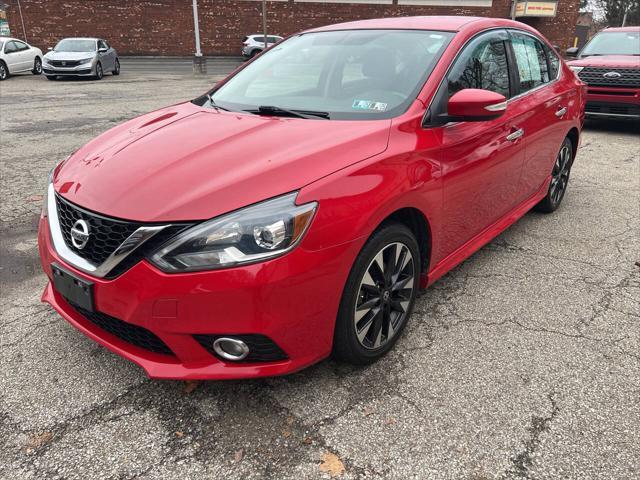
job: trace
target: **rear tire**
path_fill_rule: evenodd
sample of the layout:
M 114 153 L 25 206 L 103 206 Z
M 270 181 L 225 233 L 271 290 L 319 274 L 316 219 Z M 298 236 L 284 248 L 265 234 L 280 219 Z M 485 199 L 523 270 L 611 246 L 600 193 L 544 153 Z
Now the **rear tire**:
M 42 60 L 38 57 L 37 56 L 34 60 L 34 68 L 32 69 L 32 73 L 35 75 L 39 75 L 42 74 Z
M 4 61 L 0 61 L 0 81 L 2 81 L 8 78 L 9 76 L 9 71 Z
M 113 72 L 112 70 L 112 75 L 116 76 L 120 74 L 120 64 L 119 59 L 116 58 L 114 68 Z
M 420 255 L 417 242 L 411 230 L 401 223 L 388 223 L 375 231 L 364 246 L 355 261 L 345 285 L 339 308 L 334 334 L 333 353 L 334 358 L 360 365 L 370 364 L 382 357 L 392 348 L 400 336 L 410 317 L 417 293 L 420 265 Z
M 546 196 L 533 208 L 537 211 L 544 213 L 552 213 L 559 207 L 565 194 L 568 185 L 573 158 L 573 145 L 570 139 L 566 137 L 563 142 L 556 158 L 551 174 L 552 178 Z

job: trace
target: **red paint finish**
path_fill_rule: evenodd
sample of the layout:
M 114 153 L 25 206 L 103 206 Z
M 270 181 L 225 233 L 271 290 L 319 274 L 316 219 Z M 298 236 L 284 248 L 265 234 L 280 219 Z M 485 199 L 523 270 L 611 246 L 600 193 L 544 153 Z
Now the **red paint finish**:
M 494 120 L 452 123 L 433 127 L 422 126 L 426 111 L 454 59 L 469 39 L 490 28 L 516 28 L 537 34 L 521 23 L 488 19 L 388 19 L 324 28 L 435 28 L 458 31 L 408 111 L 390 120 L 330 121 L 267 117 L 215 111 L 187 103 L 153 112 L 116 127 L 80 149 L 54 173 L 54 190 L 70 201 L 102 215 L 144 222 L 165 222 L 205 220 L 287 192 L 298 191 L 296 203 L 317 202 L 318 207 L 310 227 L 299 246 L 281 257 L 245 266 L 195 273 L 165 274 L 144 259 L 113 279 L 93 278 L 67 264 L 53 248 L 46 216 L 40 220 L 39 246 L 43 269 L 51 278 L 51 263 L 56 262 L 94 284 L 95 310 L 154 332 L 175 353 L 175 357 L 153 354 L 109 334 L 78 314 L 49 283 L 42 295 L 65 319 L 92 339 L 141 366 L 152 378 L 219 379 L 280 375 L 299 370 L 330 355 L 335 318 L 345 282 L 354 261 L 369 235 L 391 214 L 409 208 L 423 216 L 428 227 L 424 234 L 428 255 L 420 284 L 425 288 L 521 217 L 546 194 L 553 162 L 563 140 L 573 128 L 579 136 L 584 104 L 581 84 L 562 62 L 559 79 L 533 92 L 509 100 L 505 113 Z M 288 360 L 238 365 L 215 358 L 193 338 L 194 334 L 260 334 L 268 336 L 288 355 Z M 526 134 L 513 142 L 505 138 L 521 127 Z M 568 109 L 561 118 L 555 115 L 559 105 Z M 481 93 L 489 100 L 497 100 L 496 94 Z
M 640 89 L 636 86 L 629 86 L 622 83 L 618 85 L 612 83 L 606 86 L 595 84 L 588 84 L 586 111 L 587 115 L 597 116 L 603 113 L 622 113 L 621 118 L 631 115 L 635 116 L 636 122 L 640 117 Z M 616 68 L 627 72 L 635 70 L 637 79 L 640 74 L 640 57 L 633 55 L 596 55 L 569 61 L 568 65 L 572 67 L 593 68 L 603 69 L 604 72 L 616 72 Z M 601 33 L 612 32 L 640 32 L 640 26 L 608 28 Z

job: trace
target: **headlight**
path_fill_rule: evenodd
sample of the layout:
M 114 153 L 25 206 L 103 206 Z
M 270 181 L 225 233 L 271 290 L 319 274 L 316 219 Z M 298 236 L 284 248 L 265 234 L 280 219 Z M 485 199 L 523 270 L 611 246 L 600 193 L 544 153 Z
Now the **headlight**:
M 580 74 L 578 73 L 585 67 L 577 66 L 569 66 L 569 67 L 576 75 Z
M 91 58 L 80 59 L 79 62 L 78 60 L 79 64 L 83 64 L 90 63 L 93 59 L 93 57 L 89 57 Z
M 237 265 L 257 262 L 284 254 L 294 248 L 299 242 L 310 224 L 317 206 L 314 202 L 299 206 L 295 205 L 296 193 L 292 193 L 253 205 L 205 222 L 187 230 L 171 240 L 152 255 L 150 260 L 165 272 L 175 272 L 196 271 L 226 268 Z
M 48 201 L 49 187 L 53 180 L 54 174 L 57 168 L 69 159 L 71 155 L 70 155 L 60 161 L 58 161 L 50 171 L 48 175 L 47 185 L 43 199 L 42 212 L 42 216 L 45 217 L 48 215 Z

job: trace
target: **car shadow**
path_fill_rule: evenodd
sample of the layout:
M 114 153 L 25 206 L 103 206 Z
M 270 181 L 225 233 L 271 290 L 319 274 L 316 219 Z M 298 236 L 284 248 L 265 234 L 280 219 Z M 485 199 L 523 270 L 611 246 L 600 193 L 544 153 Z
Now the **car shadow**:
M 584 129 L 588 131 L 619 133 L 631 133 L 640 134 L 640 120 L 623 120 L 601 119 L 587 119 L 585 122 Z

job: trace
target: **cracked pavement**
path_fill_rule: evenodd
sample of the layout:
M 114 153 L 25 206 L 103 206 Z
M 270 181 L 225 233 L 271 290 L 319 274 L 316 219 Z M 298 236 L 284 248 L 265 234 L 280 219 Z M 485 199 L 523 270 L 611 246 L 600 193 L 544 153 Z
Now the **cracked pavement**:
M 46 281 L 37 264 L 36 227 L 48 171 L 59 160 L 96 135 L 126 119 L 200 94 L 225 71 L 214 69 L 206 78 L 148 70 L 127 72 L 123 62 L 123 75 L 98 81 L 49 81 L 25 74 L 0 83 L 0 248 L 1 374 L 0 478 L 104 479 L 241 478 L 282 479 L 329 478 L 330 473 L 320 468 L 323 455 L 333 452 L 344 464 L 343 478 L 438 479 L 584 478 L 621 479 L 640 478 L 640 139 L 636 125 L 588 122 L 562 207 L 552 215 L 531 213 L 419 296 L 412 320 L 393 352 L 371 367 L 357 368 L 328 360 L 292 376 L 256 381 L 186 383 L 149 380 L 139 368 L 90 341 L 38 300 Z

